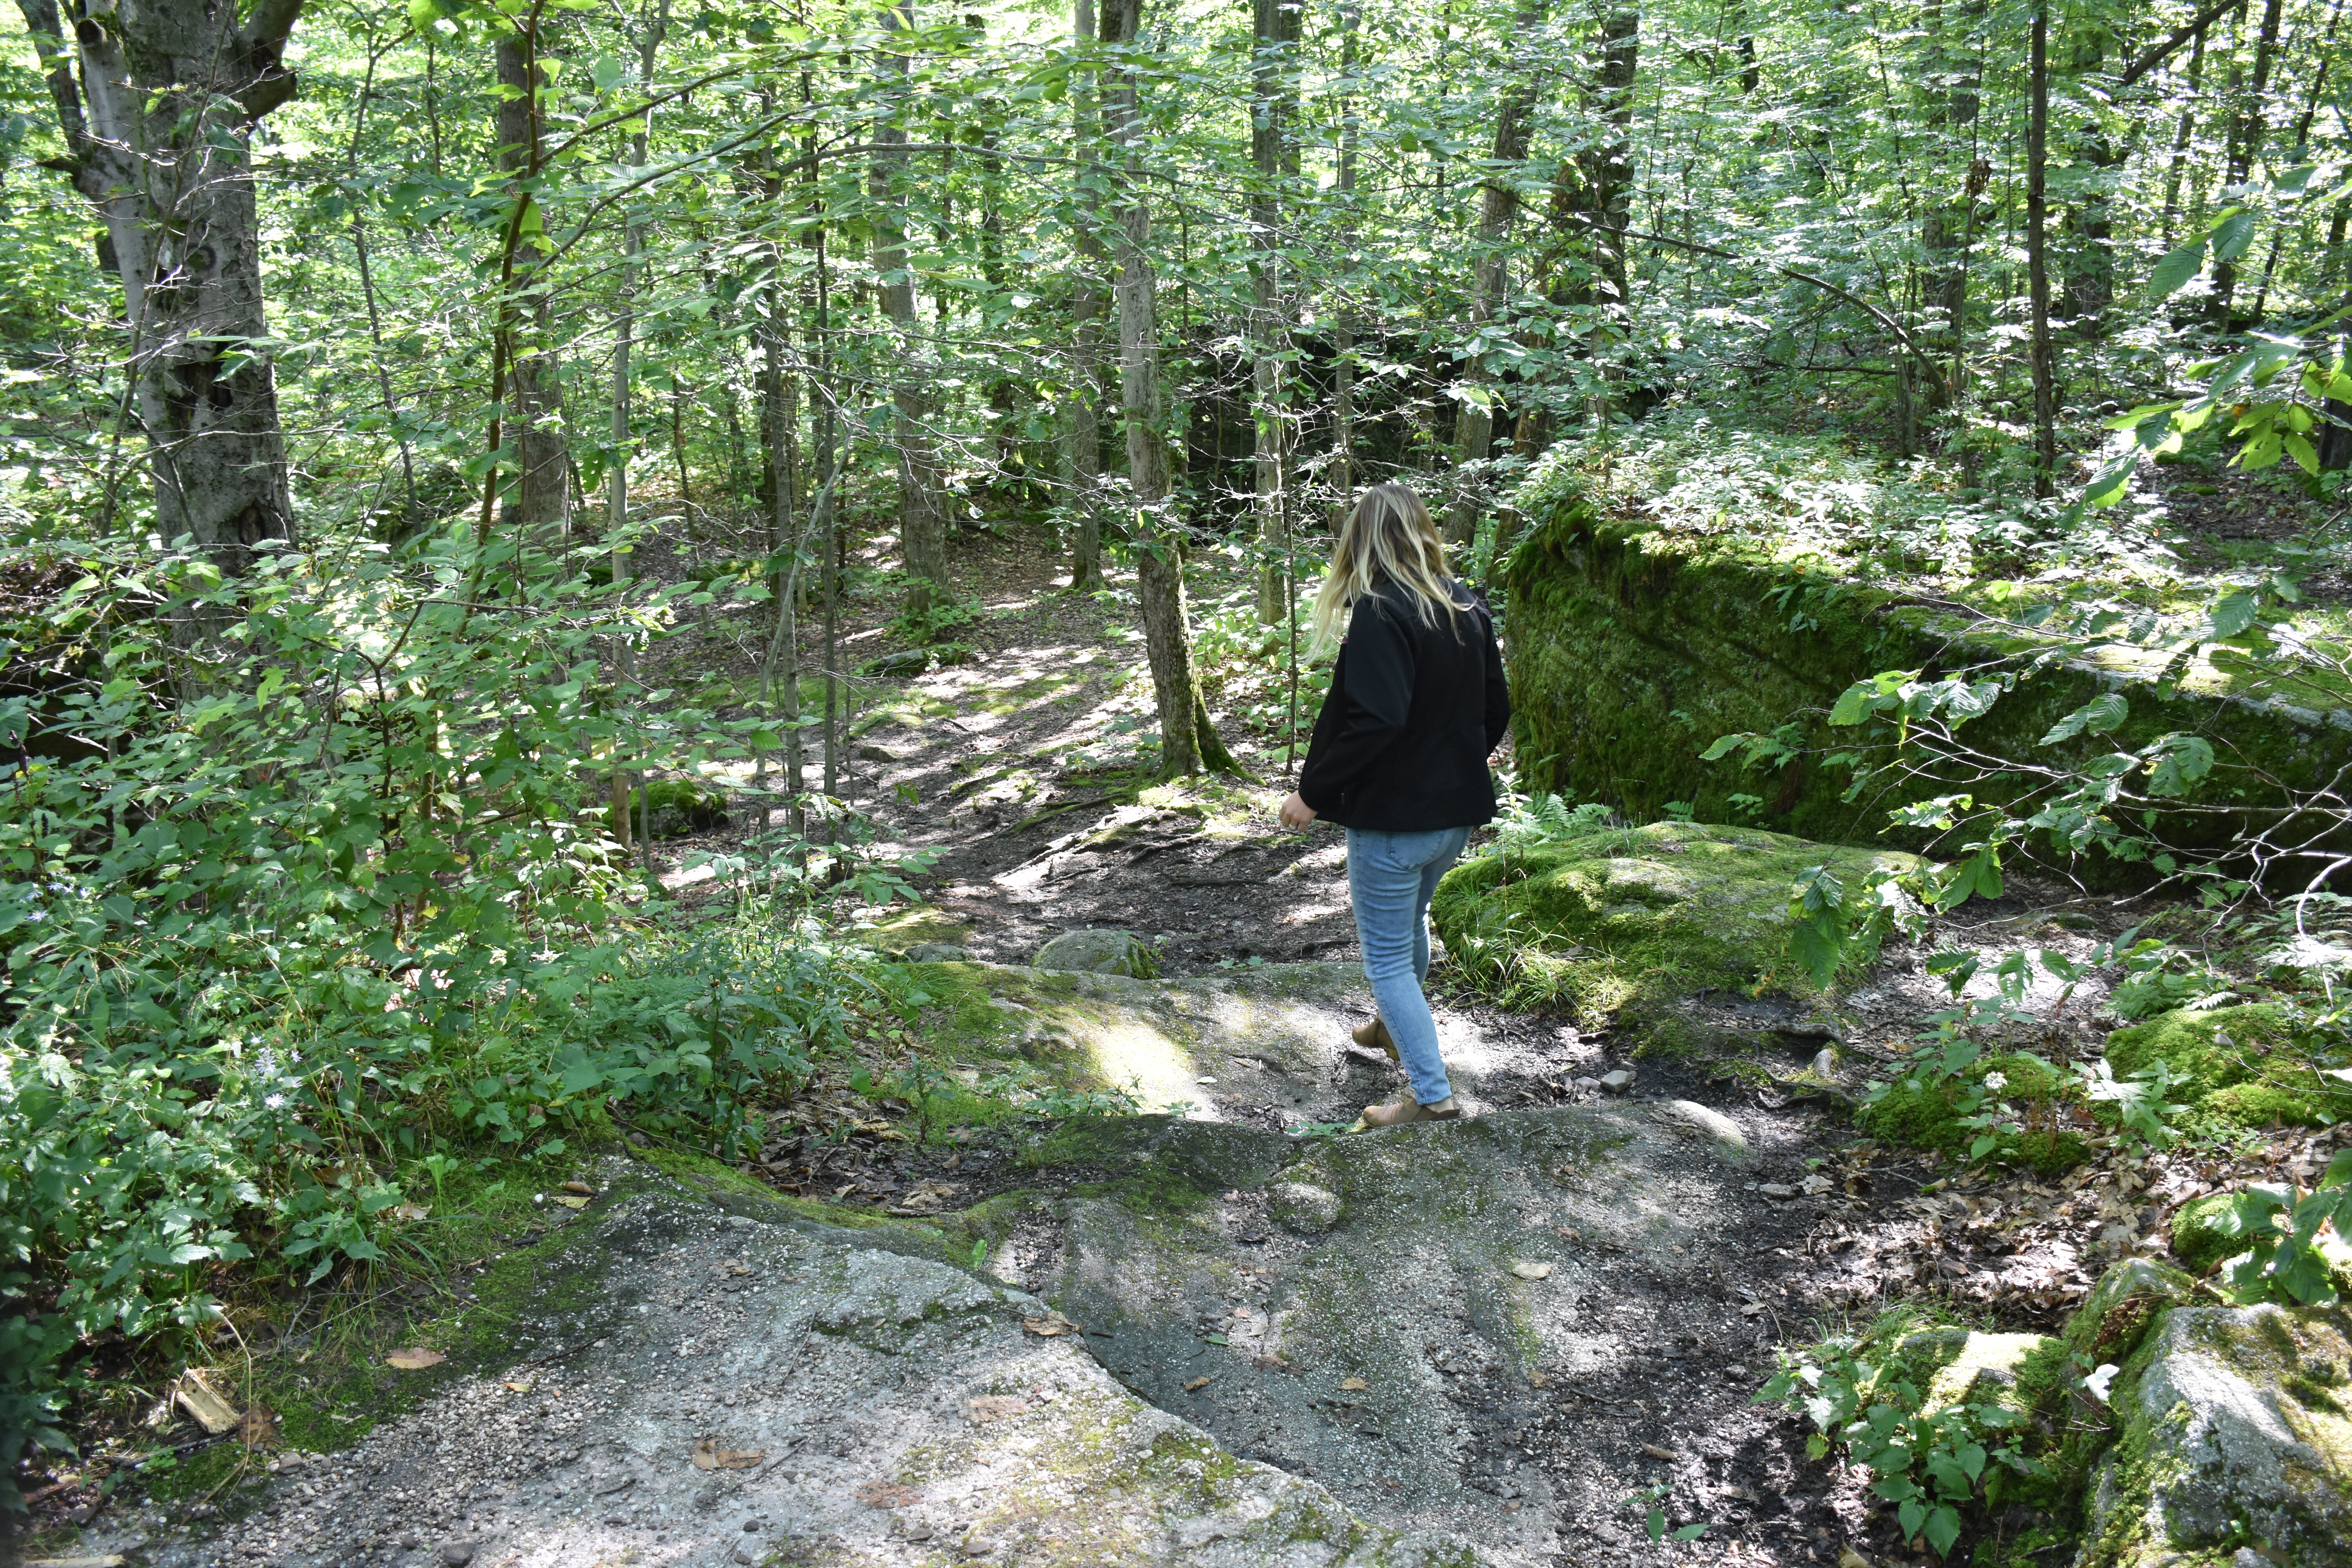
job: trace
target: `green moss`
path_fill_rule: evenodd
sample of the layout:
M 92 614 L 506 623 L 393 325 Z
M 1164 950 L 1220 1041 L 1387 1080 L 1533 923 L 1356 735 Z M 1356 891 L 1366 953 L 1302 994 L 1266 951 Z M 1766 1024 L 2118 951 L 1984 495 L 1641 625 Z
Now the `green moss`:
M 727 824 L 726 796 L 692 780 L 659 780 L 648 784 L 632 793 L 630 803 L 632 836 L 638 826 L 650 821 L 653 837 L 676 837 L 713 830 Z M 619 834 L 618 824 L 610 824 L 611 808 L 604 813 L 614 832 Z
M 2176 1011 L 2111 1034 L 2105 1053 L 2116 1077 L 2127 1077 L 2162 1059 L 2176 1077 L 2171 1097 L 2207 1122 L 2210 1130 L 2326 1124 L 2352 1113 L 2352 1089 L 2321 1077 L 2309 1059 L 2296 1050 L 2292 1019 L 2275 1005 L 2258 1004 L 2200 1011 Z
M 1918 1078 L 1898 1079 L 1856 1111 L 1856 1124 L 1878 1138 L 1965 1157 L 1980 1132 L 1963 1124 L 1963 1084 L 1980 1085 L 1988 1075 L 1998 1070 L 2008 1079 L 1998 1099 L 2018 1111 L 2021 1132 L 2003 1135 L 1986 1159 L 2050 1175 L 2084 1164 L 2090 1153 L 2086 1142 L 2061 1116 L 2075 1095 L 2073 1079 L 2034 1056 L 2013 1054 L 1979 1060 L 1954 1079 L 1930 1084 Z
M 2191 1200 L 2175 1212 L 2170 1231 L 2171 1249 L 2184 1265 L 2201 1273 L 2208 1270 L 2230 1255 L 2243 1249 L 2242 1238 L 2223 1229 L 2223 1223 L 2235 1208 L 2235 1196 L 2229 1193 L 2215 1193 Z
M 1757 829 L 1664 822 L 1628 830 L 1608 830 L 1535 849 L 1485 856 L 1456 867 L 1438 887 L 1432 913 L 1453 961 L 1514 1005 L 1568 1005 L 1586 1028 L 1631 1027 L 1652 1052 L 1693 1052 L 1705 1043 L 1667 1010 L 1673 1002 L 1702 989 L 1774 990 L 1810 999 L 1817 990 L 1789 952 L 1790 886 L 1807 868 L 1825 864 L 1850 886 L 1858 886 L 1876 866 L 1907 868 L 1910 858 L 1813 843 Z
M 1825 510 L 1740 501 L 1735 510 L 1662 500 L 1686 478 L 1739 466 L 1780 468 L 1773 488 L 1803 489 L 1811 469 L 1861 469 L 1840 453 L 1736 452 L 1740 437 L 1693 427 L 1644 452 L 1638 474 L 1615 451 L 1559 449 L 1515 498 L 1534 526 L 1508 563 L 1507 617 L 1517 755 L 1532 760 L 1528 783 L 1647 818 L 1679 799 L 1705 821 L 1750 821 L 1813 839 L 1847 842 L 1880 837 L 1892 808 L 1951 788 L 1924 777 L 1887 780 L 1864 802 L 1845 799 L 1850 774 L 1821 761 L 1827 753 L 1862 750 L 1883 761 L 1889 738 L 1825 721 L 1845 688 L 1883 669 L 1917 669 L 1932 679 L 2011 650 L 1985 640 L 1979 620 L 1933 606 L 1957 600 L 2014 607 L 2042 589 L 1953 574 L 1906 584 L 1884 563 L 1850 553 L 1869 533 L 1870 515 L 1823 526 L 1858 494 L 1865 514 L 1930 503 L 1883 474 L 1847 473 Z M 2200 668 L 2176 688 L 2116 657 L 2059 668 L 2004 696 L 1966 732 L 1979 752 L 2070 763 L 2181 730 L 2205 735 L 2230 763 L 2189 798 L 2207 812 L 2167 814 L 2158 826 L 2175 844 L 2221 849 L 2248 826 L 2235 811 L 2318 790 L 2352 759 L 2352 740 L 2318 710 L 2352 708 L 2352 697 L 2332 689 L 2272 692 L 2258 672 Z M 2039 742 L 2058 719 L 2121 684 L 2130 712 L 2118 730 L 2044 749 Z M 1778 731 L 1789 741 L 1791 761 L 1754 768 L 1736 756 L 1709 764 L 1699 756 L 1719 735 Z M 2025 781 L 1994 774 L 1969 784 L 1982 801 L 2011 799 Z M 2140 880 L 2140 869 L 2103 858 L 2087 864 L 2088 874 L 2111 884 Z M 2173 585 L 2176 597 L 2209 597 L 2206 584 Z M 1890 837 L 1908 847 L 1927 847 L 1925 832 Z

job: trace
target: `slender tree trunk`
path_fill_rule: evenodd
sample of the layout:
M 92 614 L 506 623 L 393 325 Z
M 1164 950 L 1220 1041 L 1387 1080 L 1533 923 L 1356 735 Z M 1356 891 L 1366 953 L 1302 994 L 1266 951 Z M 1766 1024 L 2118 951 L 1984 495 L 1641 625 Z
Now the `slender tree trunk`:
M 569 542 L 571 527 L 569 458 L 553 353 L 547 347 L 551 317 L 545 292 L 534 284 L 542 261 L 539 248 L 526 241 L 513 247 L 515 265 L 499 308 L 509 342 L 504 423 L 516 444 L 519 474 L 506 502 L 518 538 L 541 549 L 559 548 Z M 498 81 L 508 91 L 496 110 L 499 167 L 522 182 L 536 183 L 542 171 L 541 110 L 538 96 L 550 79 L 538 62 L 543 42 L 534 13 L 526 13 L 499 37 L 495 48 Z
M 1333 449 L 1327 479 L 1335 499 L 1332 522 L 1335 531 L 1352 503 L 1355 482 L 1353 378 L 1355 356 L 1352 309 L 1357 235 L 1355 204 L 1358 178 L 1360 129 L 1355 77 L 1361 9 L 1360 0 L 1341 0 L 1339 11 L 1342 38 L 1340 126 L 1337 165 L 1339 268 L 1334 311 Z
M 615 321 L 609 434 L 612 449 L 606 477 L 606 544 L 612 582 L 617 593 L 630 577 L 625 540 L 629 510 L 628 468 L 632 453 L 632 417 L 634 308 L 638 262 L 643 247 L 642 226 L 633 214 L 624 223 L 624 258 Z M 646 26 L 640 45 L 640 89 L 650 94 L 656 59 L 668 20 L 669 0 L 663 0 Z M 625 771 L 615 767 L 611 781 L 617 836 L 625 854 L 631 850 L 629 780 Z M 647 161 L 650 115 L 633 131 L 630 145 L 633 166 L 642 167 Z M 633 651 L 625 641 L 620 647 L 618 663 L 625 680 L 635 681 Z
M 2317 455 L 2322 470 L 2352 469 L 2352 402 L 2329 398 L 2321 406 L 2326 421 L 2317 432 Z M 2347 224 L 2352 222 L 2352 197 L 2336 201 L 2331 211 L 2327 242 L 2326 275 L 2337 279 L 2338 310 L 2352 310 L 2352 243 L 2347 243 Z M 2336 333 L 2336 353 L 2341 358 L 2352 345 L 2340 325 Z
M 67 151 L 66 169 L 105 226 L 100 255 L 122 281 L 133 408 L 150 456 L 157 535 L 167 543 L 186 536 L 226 575 L 243 574 L 258 546 L 293 539 L 294 521 L 271 358 L 252 344 L 267 340 L 257 216 L 249 149 L 251 124 L 292 96 L 297 83 L 281 57 L 303 0 L 257 0 L 238 21 L 238 7 L 191 0 L 131 0 L 79 9 L 68 47 L 54 0 L 17 0 L 42 65 Z
M 1102 40 L 1119 51 L 1108 106 L 1112 132 L 1124 156 L 1115 230 L 1121 390 L 1138 561 L 1139 600 L 1161 734 L 1161 772 L 1170 776 L 1198 773 L 1203 765 L 1236 771 L 1208 718 L 1194 668 L 1182 574 L 1182 529 L 1173 511 L 1162 395 L 1143 138 L 1140 75 L 1136 58 L 1142 0 L 1108 0 L 1102 17 Z
M 1508 89 L 1498 113 L 1487 177 L 1481 190 L 1474 257 L 1469 331 L 1474 345 L 1502 308 L 1508 278 L 1507 240 L 1520 201 L 1512 183 L 1528 153 L 1536 83 L 1533 66 Z M 1466 387 L 1457 413 L 1454 444 L 1458 477 L 1444 530 L 1448 542 L 1466 544 L 1475 534 L 1481 506 L 1476 479 L 1466 466 L 1485 461 L 1493 442 L 1494 416 L 1485 385 L 1482 352 L 1475 352 L 1461 363 L 1461 378 Z M 1513 31 L 1519 37 L 1534 32 L 1542 23 L 1546 0 L 1521 0 Z
M 1587 216 L 1599 291 L 1611 295 L 1601 313 L 1612 327 L 1597 330 L 1591 352 L 1609 382 L 1622 379 L 1622 373 L 1610 363 L 1613 345 L 1601 340 L 1611 332 L 1621 342 L 1631 334 L 1631 288 L 1624 236 L 1629 224 L 1633 185 L 1630 133 L 1638 55 L 1640 10 L 1631 4 L 1616 4 L 1606 13 L 1600 36 L 1603 66 L 1591 100 L 1598 121 L 1611 128 L 1610 140 L 1578 154 L 1589 199 Z M 1595 412 L 1605 417 L 1609 411 L 1605 406 Z
M 1102 328 L 1109 257 L 1102 239 L 1101 188 L 1103 158 L 1096 73 L 1089 68 L 1079 71 L 1072 91 L 1074 155 L 1078 184 L 1072 281 L 1073 353 L 1071 401 L 1066 427 L 1076 521 L 1071 587 L 1077 594 L 1101 590 L 1101 441 L 1100 424 Z M 1073 32 L 1081 47 L 1094 44 L 1097 27 L 1093 0 L 1073 0 Z
M 2055 437 L 2056 394 L 2049 321 L 2050 293 L 2047 258 L 2046 155 L 2048 110 L 2047 0 L 2035 0 L 2030 20 L 2029 107 L 2026 199 L 2026 243 L 2029 278 L 2030 351 L 2033 414 L 2034 493 L 2046 498 L 2054 493 L 2056 465 Z
M 2317 58 L 2284 165 L 2291 168 L 2301 166 L 2308 151 L 2309 136 L 2328 78 L 2336 32 L 2342 16 L 2345 0 L 2335 0 L 2330 8 L 2326 26 L 2318 43 Z M 2282 221 L 2273 228 L 2253 303 L 2247 313 L 2249 326 L 2259 326 L 2264 318 L 2269 293 L 2288 233 L 2288 226 Z
M 947 518 L 929 386 L 933 374 L 918 315 L 917 291 L 907 249 L 904 184 L 907 177 L 906 131 L 897 123 L 877 124 L 871 140 L 882 149 L 871 164 L 870 188 L 874 205 L 874 261 L 882 307 L 897 333 L 892 397 L 896 417 L 893 437 L 899 470 L 901 547 L 910 578 L 908 607 L 919 613 L 943 599 L 949 584 L 946 552 Z M 904 104 L 909 64 L 905 54 L 886 47 L 877 55 L 885 97 L 893 119 Z M 885 12 L 886 27 L 892 32 L 911 30 L 916 24 L 912 0 L 899 0 Z
M 2186 76 L 2187 87 L 2167 168 L 2161 221 L 2161 243 L 2168 251 L 2174 247 L 2182 171 L 2194 132 L 2196 110 L 2200 99 L 2205 45 L 2205 30 L 2200 27 L 2194 35 Z
M 1262 624 L 1276 625 L 1285 615 L 1287 543 L 1285 480 L 1290 431 L 1286 401 L 1284 356 L 1290 338 L 1281 300 L 1279 235 L 1282 191 L 1294 107 L 1292 80 L 1302 0 L 1254 0 L 1252 145 L 1255 183 L 1249 205 L 1251 300 L 1249 335 L 1252 343 L 1255 422 L 1254 501 L 1260 555 L 1257 612 Z
M 2257 40 L 2251 83 L 2231 132 L 2224 189 L 2244 183 L 2259 153 L 2266 129 L 2266 95 L 2279 37 L 2283 6 L 2282 0 L 2266 0 Z M 2233 320 L 2232 311 L 2237 276 L 2235 261 L 2217 258 L 2212 271 L 2211 320 L 2224 331 L 2242 325 Z

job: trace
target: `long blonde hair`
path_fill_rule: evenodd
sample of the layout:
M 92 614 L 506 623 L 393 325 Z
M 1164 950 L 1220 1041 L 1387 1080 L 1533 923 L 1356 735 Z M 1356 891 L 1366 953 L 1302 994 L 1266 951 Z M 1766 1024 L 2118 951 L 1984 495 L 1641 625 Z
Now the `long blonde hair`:
M 1460 610 L 1452 596 L 1442 543 L 1428 509 L 1409 487 L 1393 481 L 1372 487 L 1361 496 L 1339 529 L 1330 569 L 1316 596 L 1310 620 L 1310 647 L 1318 652 L 1333 647 L 1343 634 L 1343 622 L 1354 604 L 1386 581 L 1406 591 L 1423 624 L 1433 626 L 1441 610 L 1450 621 Z

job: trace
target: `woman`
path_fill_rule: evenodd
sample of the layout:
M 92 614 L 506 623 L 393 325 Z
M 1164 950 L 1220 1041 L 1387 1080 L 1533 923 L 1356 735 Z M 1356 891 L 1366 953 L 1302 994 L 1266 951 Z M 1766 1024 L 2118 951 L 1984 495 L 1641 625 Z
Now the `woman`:
M 1426 912 L 1438 879 L 1460 855 L 1471 828 L 1493 819 L 1496 804 L 1486 759 L 1508 727 L 1509 701 L 1490 616 L 1482 603 L 1446 574 L 1443 549 L 1427 509 L 1408 487 L 1390 482 L 1368 490 L 1345 521 L 1313 611 L 1313 646 L 1328 647 L 1344 616 L 1348 625 L 1297 787 L 1279 810 L 1284 826 L 1302 829 L 1320 816 L 1346 827 L 1348 876 L 1362 958 L 1379 1011 L 1354 1037 L 1401 1061 L 1410 1079 L 1410 1093 L 1393 1104 L 1367 1108 L 1362 1120 L 1371 1127 L 1458 1117 L 1422 983 L 1430 963 Z

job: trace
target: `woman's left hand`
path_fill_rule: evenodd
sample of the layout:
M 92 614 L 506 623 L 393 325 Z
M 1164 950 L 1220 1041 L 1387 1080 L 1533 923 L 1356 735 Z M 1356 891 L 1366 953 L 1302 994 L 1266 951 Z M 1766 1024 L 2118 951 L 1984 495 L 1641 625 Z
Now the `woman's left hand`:
M 1303 830 L 1318 818 L 1318 812 L 1307 804 L 1299 794 L 1292 793 L 1281 805 L 1278 815 L 1280 823 L 1284 827 L 1295 830 Z

